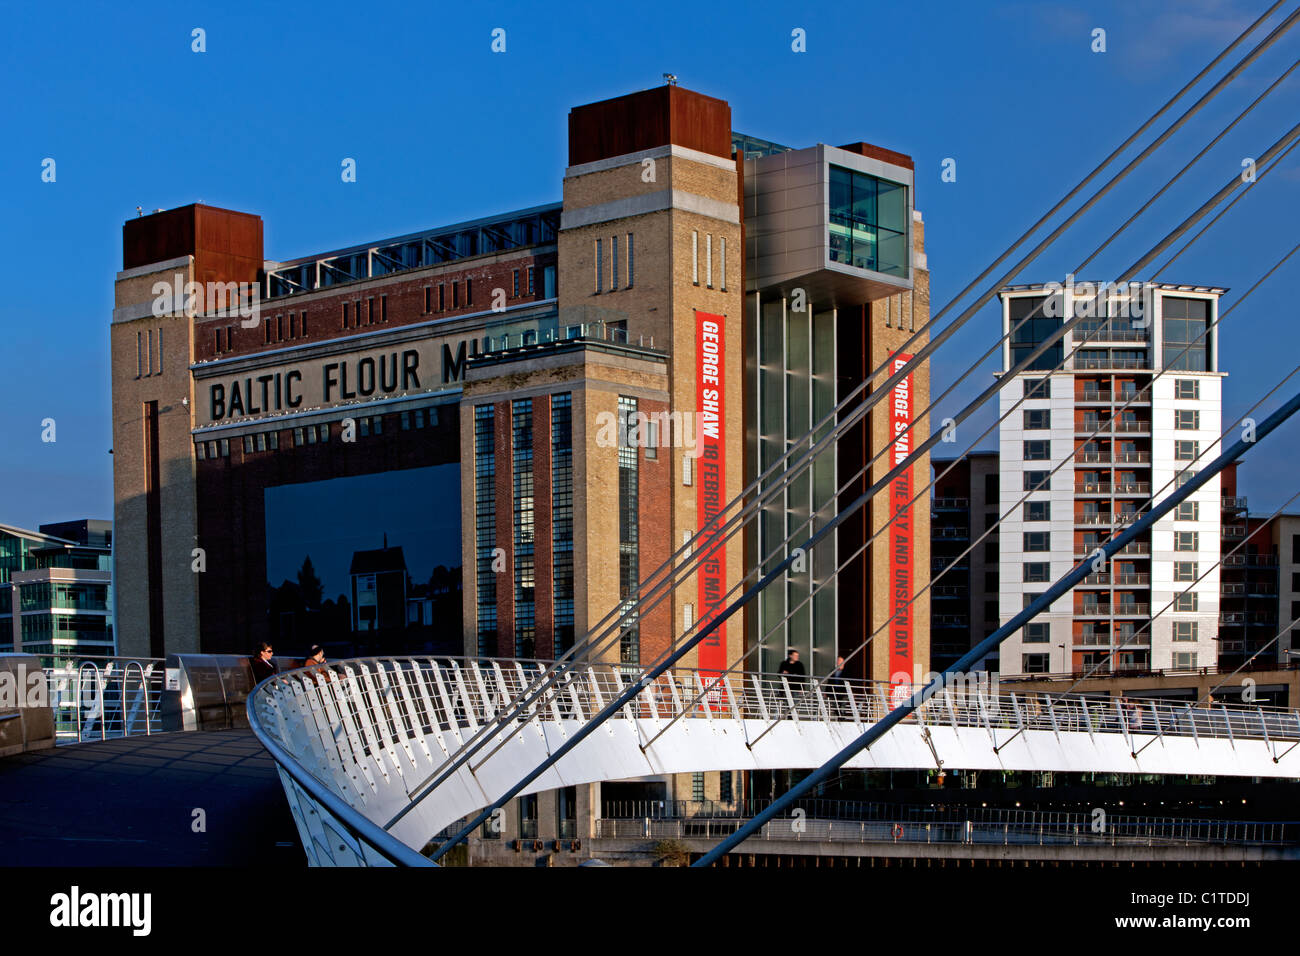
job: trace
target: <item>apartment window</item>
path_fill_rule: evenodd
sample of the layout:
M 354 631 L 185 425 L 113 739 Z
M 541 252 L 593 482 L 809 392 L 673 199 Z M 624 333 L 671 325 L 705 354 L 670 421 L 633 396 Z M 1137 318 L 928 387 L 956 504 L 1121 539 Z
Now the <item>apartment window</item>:
M 1036 601 L 1043 596 L 1043 592 L 1026 592 L 1021 595 L 1023 600 L 1022 609 L 1028 609 Z
M 1197 640 L 1197 621 L 1174 621 L 1172 639 L 1175 641 L 1188 642 Z
M 1198 610 L 1198 593 L 1194 591 L 1189 591 L 1178 594 L 1175 598 L 1173 611 L 1180 612 L 1194 612 Z
M 460 285 L 459 281 L 454 281 L 451 283 L 452 293 L 452 310 L 460 308 Z
M 1162 303 L 1163 337 L 1163 364 L 1165 368 L 1177 371 L 1207 371 L 1210 367 L 1210 305 L 1209 300 L 1164 296 Z
M 1023 379 L 1024 398 L 1044 399 L 1050 397 L 1051 391 L 1051 377 L 1043 377 L 1027 377 Z
M 986 476 L 985 485 L 985 504 L 998 504 L 1000 491 L 1000 476 L 997 474 L 990 474 Z
M 515 268 L 512 272 L 512 296 L 517 298 L 520 293 L 520 270 Z
M 984 545 L 985 553 L 985 563 L 996 563 L 999 558 L 999 549 L 997 540 L 986 541 Z
M 656 460 L 660 437 L 660 422 L 648 417 L 644 423 L 644 439 L 643 443 L 644 457 L 648 460 Z
M 1042 490 L 1050 490 L 1050 479 L 1051 475 L 1050 471 L 1033 471 L 1024 471 L 1024 486 L 1023 490 L 1027 491 Z
M 1024 425 L 1024 430 L 1041 430 L 1050 428 L 1050 409 L 1027 409 L 1023 411 Z
M 610 287 L 611 291 L 617 290 L 619 286 L 619 253 L 618 236 L 613 236 L 610 241 L 611 245 L 610 249 L 611 255 L 611 283 Z
M 1027 653 L 1022 655 L 1022 672 L 1027 674 L 1034 673 L 1049 673 L 1049 655 L 1044 653 Z
M 619 596 L 621 601 L 629 602 L 635 599 L 639 584 L 638 554 L 639 550 L 639 484 L 637 448 L 628 441 L 637 413 L 637 398 L 618 396 L 619 427 L 618 470 L 619 573 Z M 640 663 L 639 624 L 633 623 L 622 631 L 620 642 L 620 662 L 626 664 Z
M 1180 379 L 1174 379 L 1175 393 L 1175 400 L 1199 400 L 1199 379 Z
M 574 609 L 575 605 L 574 562 L 572 409 L 572 393 L 558 393 L 551 398 L 551 450 L 553 590 L 554 654 L 556 658 L 571 649 L 574 642 Z
M 1176 531 L 1174 534 L 1174 550 L 1185 552 L 1198 550 L 1199 533 L 1195 531 Z
M 1300 534 L 1296 535 L 1293 535 L 1293 552 L 1292 563 L 1300 563 Z M 1300 590 L 1300 587 L 1295 589 Z
M 305 435 L 304 428 L 300 427 L 293 429 L 294 443 L 295 447 L 301 447 L 305 445 Z
M 1195 461 L 1199 456 L 1199 442 L 1192 440 L 1175 440 L 1175 460 L 1182 461 Z
M 629 232 L 626 237 L 627 243 L 627 279 L 626 288 L 632 288 L 634 281 L 634 257 L 633 234 Z
M 473 305 L 472 284 L 472 278 L 467 278 L 465 281 L 465 305 L 468 307 Z
M 438 287 L 438 311 L 441 312 L 445 311 L 445 283 L 440 283 Z
M 243 446 L 245 454 L 251 454 L 253 451 L 253 440 L 252 436 L 244 436 L 243 442 Z
M 196 459 L 201 461 L 206 459 L 206 449 L 204 441 L 195 443 Z
M 1050 630 L 1048 622 L 1030 622 L 1025 625 L 1023 643 L 1048 643 L 1050 638 Z
M 1027 562 L 1023 564 L 1023 581 L 1027 583 L 1035 583 L 1046 582 L 1050 580 L 1050 562 Z
M 380 321 L 385 323 L 388 319 L 387 295 L 383 294 L 380 298 Z
M 706 234 L 705 260 L 706 264 L 706 287 L 711 289 L 713 285 L 712 238 L 712 234 Z
M 1027 522 L 1038 522 L 1050 520 L 1050 501 L 1029 501 L 1024 503 L 1023 516 L 1023 520 Z
M 722 291 L 726 291 L 727 272 L 726 241 L 725 237 L 720 237 L 720 287 Z
M 1200 428 L 1199 410 L 1193 409 L 1175 409 L 1175 428 L 1179 430 L 1196 430 Z
M 345 301 L 341 305 L 341 329 L 347 329 L 349 324 L 349 303 Z M 270 338 L 269 323 L 266 326 L 266 341 L 269 342 Z
M 1176 509 L 1175 520 L 1190 521 L 1196 521 L 1199 517 L 1199 503 L 1196 501 L 1184 501 L 1179 503 Z
M 705 777 L 703 772 L 696 772 L 692 774 L 692 799 L 697 802 L 703 802 L 705 799 Z
M 1049 440 L 1027 440 L 1023 442 L 1023 448 L 1024 460 L 1029 461 L 1036 461 L 1049 460 L 1051 456 L 1050 449 L 1051 444 Z
M 479 656 L 491 656 L 497 654 L 497 611 L 496 576 L 492 567 L 496 542 L 494 407 L 490 404 L 474 406 L 475 501 L 476 590 L 477 602 L 477 645 Z
M 527 294 L 531 297 L 534 293 L 535 271 L 535 267 L 529 266 L 526 271 L 527 273 Z
M 698 231 L 692 231 L 691 244 L 692 272 L 692 280 L 694 285 L 699 285 L 698 239 Z
M 603 247 L 601 239 L 595 239 L 595 292 L 598 294 L 603 291 Z
M 1198 666 L 1198 656 L 1196 652 L 1176 652 L 1172 655 L 1173 663 L 1173 667 L 1177 669 L 1196 669 Z
M 1196 561 L 1174 561 L 1174 580 L 1177 582 L 1195 582 L 1198 578 L 1198 566 Z
M 229 444 L 229 439 L 220 439 L 219 444 L 220 456 L 224 458 L 228 458 L 230 453 Z
M 1050 552 L 1050 532 L 1035 532 L 1023 532 L 1023 551 L 1027 553 L 1038 552 Z

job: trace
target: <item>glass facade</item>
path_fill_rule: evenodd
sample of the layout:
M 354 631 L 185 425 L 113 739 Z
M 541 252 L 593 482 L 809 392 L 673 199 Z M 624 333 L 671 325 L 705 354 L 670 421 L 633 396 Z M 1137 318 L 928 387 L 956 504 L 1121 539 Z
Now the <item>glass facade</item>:
M 618 456 L 619 558 L 620 600 L 629 603 L 636 599 L 639 581 L 638 545 L 639 541 L 639 517 L 638 460 L 637 447 L 634 441 L 636 433 L 637 398 L 618 396 L 619 444 Z M 637 665 L 640 661 L 639 636 L 639 624 L 634 620 L 623 628 L 620 638 L 620 663 Z
M 778 299 L 761 303 L 758 333 L 757 399 L 758 417 L 757 467 L 763 472 L 780 459 L 794 440 L 808 433 L 835 406 L 835 314 L 833 310 L 795 312 L 788 310 L 786 301 Z M 758 668 L 773 673 L 789 649 L 799 650 L 811 673 L 826 673 L 833 667 L 836 650 L 837 609 L 836 586 L 836 540 L 833 534 L 816 547 L 798 567 L 787 571 L 785 587 L 770 586 L 759 594 L 756 641 L 763 642 Z M 837 457 L 833 451 L 818 456 L 811 467 L 789 482 L 776 502 L 764 509 L 759 519 L 758 556 L 765 574 L 788 555 L 781 543 L 789 534 L 804 540 L 834 517 Z
M 552 529 L 553 585 L 554 655 L 557 659 L 572 647 L 574 640 L 574 559 L 572 397 L 569 392 L 551 396 Z
M 1210 316 L 1210 303 L 1204 299 L 1164 296 L 1162 302 L 1163 364 L 1165 368 L 1178 371 L 1212 371 L 1212 360 L 1209 328 Z
M 829 244 L 831 261 L 899 277 L 908 277 L 910 260 L 907 237 L 908 208 L 906 186 L 831 164 L 829 168 Z
M 534 503 L 533 445 L 533 407 L 531 398 L 512 401 L 512 445 L 514 516 L 514 612 L 515 654 L 516 658 L 532 658 L 536 657 Z
M 1023 296 L 1008 299 L 1008 309 L 1011 328 L 1011 361 L 1013 366 L 1017 365 L 1041 343 L 1061 327 L 1063 320 L 1042 315 L 1047 296 Z M 1028 365 L 1029 370 L 1053 370 L 1063 363 L 1064 357 L 1063 336 Z
M 475 406 L 475 513 L 477 620 L 476 624 L 478 655 L 483 656 L 495 656 L 497 644 L 497 605 L 496 578 L 492 566 L 496 541 L 494 407 L 490 405 Z

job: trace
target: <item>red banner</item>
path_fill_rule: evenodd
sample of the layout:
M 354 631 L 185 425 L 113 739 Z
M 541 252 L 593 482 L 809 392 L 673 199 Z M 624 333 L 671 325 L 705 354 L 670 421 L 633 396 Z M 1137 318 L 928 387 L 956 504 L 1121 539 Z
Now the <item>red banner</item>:
M 913 496 L 911 466 L 894 478 L 890 488 L 889 505 L 894 523 L 888 535 L 889 549 L 888 570 L 891 600 L 890 646 L 888 666 L 891 706 L 898 706 L 911 696 L 914 672 L 912 596 L 914 548 L 911 508 L 906 506 Z M 891 398 L 891 424 L 893 444 L 890 466 L 895 467 L 908 457 L 912 448 L 912 433 L 900 434 L 912 423 L 913 405 L 913 376 L 909 373 L 895 384 Z M 891 358 L 891 375 L 901 370 L 913 356 L 899 352 Z
M 706 532 L 699 547 L 704 553 L 698 576 L 699 587 L 700 627 L 704 627 L 721 608 L 725 587 L 725 546 L 720 540 L 716 545 L 712 543 L 722 522 L 719 515 L 725 502 L 725 430 L 727 426 L 724 398 L 724 316 L 696 311 L 696 394 L 698 410 L 696 476 L 698 488 L 697 518 L 700 530 Z M 701 671 L 723 671 L 727 668 L 725 622 L 697 646 L 698 666 Z

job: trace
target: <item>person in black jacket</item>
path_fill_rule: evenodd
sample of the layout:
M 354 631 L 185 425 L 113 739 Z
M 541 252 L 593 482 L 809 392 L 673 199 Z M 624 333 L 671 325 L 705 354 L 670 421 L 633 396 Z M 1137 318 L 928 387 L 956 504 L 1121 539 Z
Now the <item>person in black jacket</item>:
M 261 642 L 251 660 L 255 684 L 260 683 L 264 680 L 278 673 L 278 668 L 272 659 L 273 651 L 271 645 L 265 642 Z
M 802 711 L 803 710 L 806 675 L 805 667 L 799 659 L 799 650 L 790 650 L 786 658 L 778 668 L 778 674 L 786 676 L 797 707 Z

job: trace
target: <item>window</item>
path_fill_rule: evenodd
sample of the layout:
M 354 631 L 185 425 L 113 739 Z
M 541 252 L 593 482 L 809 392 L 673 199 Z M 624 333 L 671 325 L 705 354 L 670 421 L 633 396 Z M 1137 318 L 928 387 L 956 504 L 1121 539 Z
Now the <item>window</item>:
M 1199 517 L 1199 503 L 1195 501 L 1184 501 L 1179 503 L 1176 509 L 1175 520 L 1190 521 L 1196 521 Z
M 1198 656 L 1196 652 L 1176 652 L 1172 655 L 1173 663 L 1173 667 L 1177 669 L 1194 669 L 1198 666 L 1197 662 Z
M 1036 601 L 1043 596 L 1043 592 L 1024 592 L 1022 596 L 1023 601 L 1022 606 L 1023 609 L 1028 609 Z
M 497 654 L 497 610 L 496 575 L 492 568 L 496 543 L 494 405 L 474 406 L 475 531 L 477 618 L 477 643 L 479 656 L 491 656 Z
M 251 454 L 253 450 L 253 439 L 251 435 L 249 436 L 244 436 L 243 443 L 243 449 L 246 454 Z
M 828 232 L 830 260 L 853 268 L 871 270 L 897 276 L 907 276 L 909 271 L 910 249 L 907 242 L 908 214 L 907 188 L 903 185 L 853 170 L 832 165 L 829 170 L 829 213 Z
M 267 437 L 266 433 L 258 433 L 255 437 L 255 450 L 259 452 L 266 451 L 267 449 Z
M 1026 409 L 1023 413 L 1025 430 L 1038 430 L 1050 428 L 1050 409 Z
M 712 249 L 712 235 L 707 233 L 706 238 L 705 256 L 706 268 L 706 288 L 713 288 L 713 272 Z
M 1024 398 L 1042 399 L 1050 397 L 1050 390 L 1051 381 L 1050 377 L 1025 377 L 1023 380 Z
M 358 419 L 358 432 L 361 437 L 368 437 L 370 434 L 370 423 L 371 419 L 368 417 L 362 417 Z
M 1300 563 L 1300 534 L 1293 535 L 1292 546 L 1293 552 L 1292 563 Z M 1300 590 L 1298 586 L 1297 590 Z
M 438 311 L 441 312 L 445 311 L 445 283 L 440 283 L 438 287 Z
M 1175 440 L 1175 460 L 1182 461 L 1195 461 L 1199 456 L 1199 442 L 1191 440 Z
M 1176 595 L 1174 603 L 1174 611 L 1179 612 L 1194 612 L 1198 610 L 1198 593 L 1194 591 L 1188 591 Z
M 294 442 L 295 447 L 301 447 L 305 445 L 305 434 L 303 428 L 300 427 L 293 430 Z
M 1173 634 L 1172 639 L 1175 641 L 1195 641 L 1197 638 L 1197 621 L 1173 621 Z
M 1023 551 L 1027 553 L 1038 552 L 1050 552 L 1050 532 L 1035 532 L 1023 532 Z
M 534 294 L 535 271 L 535 267 L 529 266 L 526 271 L 527 277 L 527 294 L 531 296 Z
M 619 430 L 618 469 L 619 585 L 619 599 L 626 602 L 636 597 L 639 586 L 639 481 L 637 448 L 629 443 L 629 433 L 638 411 L 637 398 L 619 395 L 618 400 Z M 639 625 L 634 623 L 622 632 L 620 642 L 620 662 L 626 664 L 640 664 Z
M 1024 486 L 1023 490 L 1027 491 L 1042 490 L 1050 490 L 1050 479 L 1051 475 L 1050 471 L 1026 471 L 1024 474 Z
M 999 571 L 985 571 L 985 589 L 990 593 L 996 593 L 999 589 Z M 996 613 L 989 619 L 996 619 Z
M 1023 448 L 1024 460 L 1029 461 L 1036 461 L 1049 460 L 1051 456 L 1050 449 L 1051 444 L 1049 440 L 1027 440 L 1023 442 Z
M 1050 630 L 1048 622 L 1035 622 L 1031 621 L 1025 625 L 1023 643 L 1047 643 L 1049 639 Z
M 627 280 L 626 287 L 629 288 L 633 287 L 634 269 L 633 233 L 627 233 Z
M 551 503 L 553 586 L 554 654 L 558 657 L 570 649 L 574 642 L 574 603 L 575 599 L 574 568 L 572 401 L 571 393 L 553 394 L 551 401 L 551 474 L 552 499 Z
M 426 286 L 423 291 L 424 297 L 424 313 L 428 314 L 432 312 L 432 286 Z
M 315 426 L 307 426 L 305 430 L 307 442 L 308 445 L 315 444 L 317 440 L 317 431 Z
M 514 269 L 512 272 L 512 296 L 517 298 L 520 293 L 520 273 L 519 269 Z
M 411 424 L 411 416 L 409 411 L 405 411 L 400 414 L 400 426 L 401 430 L 410 430 Z
M 206 459 L 206 448 L 204 442 L 198 442 L 195 444 L 196 454 L 196 459 L 201 461 Z
M 616 291 L 619 286 L 619 251 L 618 236 L 613 236 L 610 241 L 611 245 L 611 278 L 610 291 Z
M 466 278 L 465 283 L 465 305 L 470 307 L 473 303 L 472 286 L 472 278 Z
M 1199 400 L 1199 379 L 1174 379 L 1175 391 L 1175 400 Z
M 1027 674 L 1032 673 L 1049 673 L 1049 654 L 1043 653 L 1027 653 L 1022 655 L 1022 672 Z
M 726 281 L 727 272 L 726 241 L 725 237 L 720 237 L 720 289 L 725 292 L 727 288 Z
M 1000 491 L 999 486 L 999 474 L 990 474 L 986 477 L 985 486 L 985 504 L 998 504 Z
M 1023 581 L 1029 583 L 1046 582 L 1050 580 L 1050 562 L 1028 562 L 1023 564 Z
M 220 456 L 224 458 L 228 458 L 230 453 L 229 448 L 229 439 L 221 439 L 219 443 L 220 451 Z
M 984 606 L 984 620 L 987 622 L 997 622 L 999 619 L 999 602 L 996 600 L 986 600 Z
M 1176 561 L 1174 564 L 1174 580 L 1177 582 L 1193 582 L 1197 580 L 1198 576 L 1198 569 L 1197 562 L 1193 561 Z
M 1046 501 L 1029 501 L 1024 503 L 1023 516 L 1023 520 L 1027 522 L 1038 522 L 1050 520 L 1050 502 Z
M 383 294 L 380 298 L 380 322 L 388 322 L 387 294 Z
M 1174 551 L 1198 551 L 1199 533 L 1194 531 L 1178 531 L 1174 533 Z
M 511 402 L 512 419 L 513 523 L 515 617 L 515 656 L 522 658 L 536 657 L 535 519 L 534 480 L 533 399 L 516 399 Z
M 1184 371 L 1206 371 L 1210 369 L 1209 300 L 1164 296 L 1162 303 L 1163 341 L 1163 363 L 1165 368 Z
M 692 280 L 694 285 L 699 285 L 698 241 L 698 231 L 692 231 L 691 244 L 692 272 Z
M 997 540 L 985 541 L 985 563 L 996 563 L 999 558 L 999 548 Z
M 1175 428 L 1179 430 L 1196 430 L 1200 428 L 1199 419 L 1199 410 L 1193 409 L 1175 409 Z
M 700 772 L 696 772 L 692 774 L 692 799 L 697 802 L 703 802 L 705 799 L 705 784 L 704 773 Z
M 660 422 L 652 418 L 647 418 L 644 424 L 644 457 L 648 460 L 656 460 L 660 437 Z
M 733 779 L 733 771 L 722 771 L 719 775 L 719 802 L 726 803 L 730 803 L 734 800 Z

